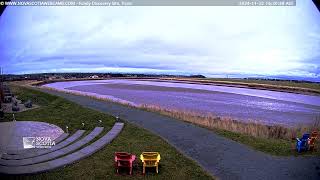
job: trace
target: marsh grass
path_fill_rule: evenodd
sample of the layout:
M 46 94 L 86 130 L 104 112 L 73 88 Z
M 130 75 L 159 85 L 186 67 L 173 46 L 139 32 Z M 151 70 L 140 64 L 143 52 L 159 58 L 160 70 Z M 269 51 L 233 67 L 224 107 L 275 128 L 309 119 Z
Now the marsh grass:
M 43 87 L 43 88 L 72 94 L 85 96 L 103 101 L 114 102 L 130 107 L 138 108 L 144 110 L 157 113 L 187 122 L 209 129 L 220 135 L 241 143 L 248 145 L 254 149 L 274 155 L 282 156 L 299 155 L 295 151 L 295 142 L 296 137 L 301 137 L 303 133 L 314 131 L 320 131 L 320 115 L 315 121 L 313 125 L 299 125 L 296 127 L 287 127 L 279 125 L 270 125 L 262 124 L 257 121 L 252 120 L 247 122 L 238 121 L 229 117 L 219 117 L 211 114 L 203 115 L 199 113 L 173 109 L 169 109 L 154 105 L 136 105 L 126 102 L 103 98 L 76 92 L 65 92 L 65 91 L 52 88 Z M 320 150 L 315 152 L 309 152 L 303 154 L 312 155 L 320 155 Z M 320 147 L 319 141 L 317 141 L 316 147 Z
M 193 112 L 189 112 L 178 110 L 162 108 L 161 106 L 148 105 L 145 104 L 139 107 L 142 109 L 155 112 L 172 117 L 178 119 L 205 127 L 211 129 L 219 129 L 252 136 L 255 137 L 264 138 L 283 139 L 290 140 L 299 136 L 306 132 L 316 131 L 320 131 L 320 117 L 317 117 L 315 121 L 312 125 L 299 125 L 296 127 L 287 127 L 279 125 L 271 125 L 263 124 L 253 120 L 246 122 L 236 120 L 229 117 L 221 117 L 215 116 L 211 114 L 203 115 L 199 113 Z
M 307 94 L 312 94 L 319 95 L 320 93 L 320 83 L 312 82 L 291 81 L 289 80 L 265 80 L 259 79 L 261 80 L 249 79 L 227 78 L 196 78 L 192 79 L 188 78 L 160 78 L 163 80 L 167 80 L 172 81 L 172 80 L 184 82 L 189 83 L 203 84 L 214 85 L 220 85 L 240 87 L 244 87 L 256 89 L 272 90 L 288 92 Z
M 221 117 L 210 114 L 205 115 L 195 112 L 173 109 L 164 108 L 159 106 L 146 104 L 140 105 L 136 105 L 128 102 L 120 101 L 98 97 L 90 95 L 86 95 L 82 93 L 72 92 L 67 92 L 66 93 L 85 96 L 96 99 L 106 101 L 119 103 L 126 106 L 138 108 L 144 110 L 158 113 L 181 120 L 198 125 L 211 129 L 219 129 L 261 138 L 268 138 L 279 139 L 292 140 L 306 132 L 316 131 L 320 131 L 320 115 L 316 118 L 313 124 L 309 125 L 304 125 L 300 124 L 295 127 L 287 127 L 279 125 L 271 125 L 263 124 L 257 121 L 249 120 L 246 122 L 236 120 L 230 117 Z M 64 92 L 63 90 L 59 90 L 52 88 L 44 87 L 47 89 Z

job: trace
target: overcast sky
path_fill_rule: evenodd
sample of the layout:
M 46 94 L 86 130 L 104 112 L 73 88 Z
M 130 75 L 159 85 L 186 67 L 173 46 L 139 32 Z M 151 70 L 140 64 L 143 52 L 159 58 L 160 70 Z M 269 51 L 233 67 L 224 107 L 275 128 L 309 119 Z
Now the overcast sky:
M 7 7 L 0 19 L 0 63 L 4 68 L 6 73 L 71 72 L 128 72 L 185 74 L 246 74 L 269 75 L 288 75 L 304 77 L 319 77 L 320 69 L 320 14 L 311 0 L 297 0 L 297 7 L 12 7 Z

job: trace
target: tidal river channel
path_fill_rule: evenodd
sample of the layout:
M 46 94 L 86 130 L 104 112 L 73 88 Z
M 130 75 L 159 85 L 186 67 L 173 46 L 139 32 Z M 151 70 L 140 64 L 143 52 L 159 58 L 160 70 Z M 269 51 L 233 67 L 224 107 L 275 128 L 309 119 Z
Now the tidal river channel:
M 206 114 L 210 114 L 225 117 L 229 117 L 243 121 L 252 120 L 267 124 L 279 124 L 287 126 L 293 126 L 303 124 L 311 124 L 320 119 L 320 96 L 315 96 L 273 91 L 221 86 L 183 83 L 159 81 L 131 80 L 104 80 L 80 81 L 58 82 L 44 85 L 44 86 L 56 89 L 85 95 L 96 96 L 100 98 L 106 98 L 124 102 L 136 105 L 148 104 L 170 109 Z

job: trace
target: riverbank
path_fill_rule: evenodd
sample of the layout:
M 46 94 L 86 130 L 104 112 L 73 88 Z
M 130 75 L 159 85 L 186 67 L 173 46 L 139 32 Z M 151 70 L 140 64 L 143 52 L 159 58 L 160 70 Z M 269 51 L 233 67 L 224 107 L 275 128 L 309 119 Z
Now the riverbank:
M 179 82 L 194 84 L 212 85 L 221 86 L 235 87 L 242 88 L 247 88 L 265 90 L 294 93 L 320 96 L 320 83 L 313 82 L 295 81 L 285 80 L 251 79 L 229 78 L 154 78 L 152 77 L 148 78 L 144 77 L 142 78 L 130 77 L 125 78 L 97 78 L 93 79 L 89 78 L 71 79 L 62 79 L 41 81 L 37 81 L 33 82 L 33 85 L 41 86 L 42 85 L 57 82 L 77 81 L 98 80 L 109 80 L 120 79 L 133 80 L 160 81 L 164 82 L 164 81 L 180 83 Z
M 314 124 L 310 126 L 286 127 L 278 125 L 269 125 L 261 124 L 257 122 L 250 122 L 246 123 L 235 120 L 231 118 L 223 118 L 215 116 L 210 115 L 204 116 L 200 114 L 192 113 L 181 111 L 177 111 L 166 109 L 157 106 L 143 105 L 145 106 L 138 107 L 147 111 L 159 113 L 164 115 L 203 127 L 209 129 L 218 134 L 225 137 L 233 140 L 240 143 L 247 145 L 252 148 L 259 151 L 278 156 L 297 156 L 302 154 L 297 153 L 295 149 L 296 137 L 301 137 L 303 133 L 315 131 L 320 131 L 320 119 L 316 120 Z M 320 150 L 313 152 L 308 152 L 301 155 L 313 155 L 320 156 Z M 317 141 L 315 146 L 320 147 L 320 141 Z
M 57 95 L 86 107 L 117 116 L 146 129 L 160 136 L 172 145 L 191 158 L 196 161 L 209 172 L 221 179 L 302 179 L 319 179 L 320 167 L 320 156 L 303 156 L 293 157 L 295 156 L 283 157 L 271 156 L 267 154 L 256 151 L 247 146 L 223 137 L 212 131 L 204 128 L 156 113 L 133 108 L 112 102 L 94 99 L 89 97 L 76 95 L 44 89 L 40 90 L 42 91 Z
M 247 145 L 254 149 L 274 155 L 286 156 L 299 155 L 294 151 L 295 138 L 300 137 L 303 133 L 312 131 L 313 130 L 320 130 L 320 119 L 313 124 L 309 126 L 287 127 L 276 125 L 268 125 L 259 123 L 255 121 L 249 122 L 243 122 L 235 120 L 231 118 L 222 118 L 217 116 L 209 115 L 204 116 L 198 113 L 193 113 L 163 108 L 158 106 L 148 105 L 137 105 L 115 100 L 114 99 L 102 98 L 96 96 L 77 92 L 60 90 L 47 87 L 42 87 L 45 89 L 83 96 L 85 96 L 94 99 L 121 104 L 126 106 L 143 110 L 153 112 L 177 119 L 203 127 L 213 131 L 223 136 Z M 305 154 L 320 155 L 320 151 L 315 152 L 309 152 Z
M 210 85 L 217 85 L 242 88 L 247 88 L 265 90 L 294 93 L 312 95 L 316 95 L 320 96 L 320 83 L 312 82 L 293 81 L 287 80 L 267 80 L 259 79 L 261 80 L 249 79 L 226 78 L 170 78 L 161 78 L 160 80 L 174 81 L 178 82 L 191 83 L 196 83 Z
M 195 112 L 204 115 L 211 114 L 221 117 L 228 117 L 240 121 L 257 121 L 263 124 L 279 124 L 285 126 L 296 126 L 300 124 L 313 124 L 315 120 L 320 114 L 320 96 L 303 95 L 299 94 L 242 88 L 198 84 L 146 81 L 118 79 L 114 80 L 80 81 L 64 82 L 59 82 L 43 85 L 49 87 L 60 90 L 78 93 L 129 103 L 137 106 L 145 104 L 149 105 L 153 105 L 172 110 L 191 112 Z

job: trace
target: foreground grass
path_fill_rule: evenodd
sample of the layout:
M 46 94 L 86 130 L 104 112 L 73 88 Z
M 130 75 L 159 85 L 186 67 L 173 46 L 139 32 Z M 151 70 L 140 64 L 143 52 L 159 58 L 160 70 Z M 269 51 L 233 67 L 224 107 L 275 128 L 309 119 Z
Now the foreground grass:
M 193 161 L 185 157 L 173 147 L 159 137 L 143 129 L 126 122 L 125 127 L 118 137 L 110 144 L 95 154 L 87 158 L 69 166 L 45 173 L 34 175 L 24 176 L 18 177 L 24 179 L 133 179 L 211 179 L 213 178 Z M 55 124 L 64 129 L 67 124 L 70 128 L 69 130 L 74 131 L 82 127 L 81 123 L 85 122 L 86 126 L 85 129 L 92 129 L 98 125 L 98 120 L 102 120 L 102 125 L 110 129 L 115 121 L 114 117 L 109 116 L 103 113 L 88 109 L 59 97 L 40 92 L 35 90 L 14 86 L 11 90 L 23 100 L 32 99 L 34 103 L 39 104 L 40 108 L 16 114 L 16 120 L 24 120 L 43 121 Z M 138 156 L 136 161 L 137 163 L 134 168 L 133 176 L 124 175 L 116 175 L 113 164 L 114 154 L 117 151 L 127 151 L 139 155 L 144 151 L 159 151 L 162 158 L 160 162 L 159 174 L 155 174 L 153 170 L 145 176 L 141 175 L 142 170 Z M 6 120 L 11 120 L 11 114 L 6 114 Z M 11 179 L 17 179 L 17 177 L 8 176 L 4 178 Z
M 320 151 L 319 149 L 320 145 L 319 140 L 317 141 L 316 146 L 318 149 L 314 151 L 309 151 L 300 153 L 296 152 L 295 147 L 296 140 L 273 139 L 271 138 L 260 138 L 247 135 L 233 132 L 219 129 L 212 129 L 214 132 L 220 135 L 246 145 L 256 150 L 277 156 L 298 156 L 303 155 L 310 156 L 308 155 L 316 156 L 320 156 Z

